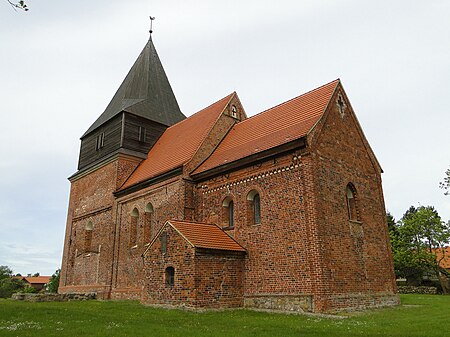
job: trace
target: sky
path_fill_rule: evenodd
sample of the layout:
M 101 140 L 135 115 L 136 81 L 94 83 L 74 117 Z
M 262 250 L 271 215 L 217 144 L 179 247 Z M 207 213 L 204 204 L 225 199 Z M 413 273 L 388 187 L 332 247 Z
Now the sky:
M 439 186 L 450 163 L 450 115 L 448 98 L 450 91 L 450 0 L 418 1 L 407 0 L 387 1 L 345 0 L 273 1 L 255 0 L 203 1 L 133 0 L 27 1 L 29 12 L 14 11 L 5 0 L 0 0 L 0 97 L 1 101 L 0 164 L 0 265 L 9 265 L 15 273 L 50 275 L 60 267 L 70 186 L 67 177 L 76 172 L 81 136 L 104 110 L 148 39 L 149 15 L 156 17 L 153 27 L 153 40 L 181 109 L 188 116 L 236 90 L 248 116 L 250 116 L 331 81 L 340 78 L 366 136 L 384 170 L 382 177 L 386 206 L 397 220 L 412 205 L 433 205 L 445 221 L 450 220 L 450 196 L 445 196 Z

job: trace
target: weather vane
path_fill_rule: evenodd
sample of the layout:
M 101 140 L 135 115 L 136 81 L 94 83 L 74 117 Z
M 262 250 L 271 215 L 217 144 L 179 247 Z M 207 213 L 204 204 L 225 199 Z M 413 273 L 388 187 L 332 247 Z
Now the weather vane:
M 155 20 L 155 17 L 149 16 L 150 20 L 150 28 L 149 32 L 151 35 L 153 31 L 152 28 L 153 20 Z

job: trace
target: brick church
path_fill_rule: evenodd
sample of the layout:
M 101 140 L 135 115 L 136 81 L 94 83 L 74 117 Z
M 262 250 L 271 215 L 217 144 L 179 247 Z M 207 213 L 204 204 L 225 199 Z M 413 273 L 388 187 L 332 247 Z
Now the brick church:
M 388 235 L 381 180 L 382 170 L 362 130 L 340 81 L 336 80 L 248 118 L 236 92 L 232 93 L 188 117 L 181 112 L 154 46 L 151 37 L 106 109 L 82 136 L 77 172 L 70 177 L 71 187 L 59 292 L 94 293 L 102 299 L 138 299 L 147 304 L 207 308 L 246 307 L 315 312 L 328 312 L 398 304 Z

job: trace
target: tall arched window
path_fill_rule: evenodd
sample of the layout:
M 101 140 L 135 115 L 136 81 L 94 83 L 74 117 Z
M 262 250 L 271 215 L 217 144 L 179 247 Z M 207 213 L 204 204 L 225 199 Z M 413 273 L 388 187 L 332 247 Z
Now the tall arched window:
M 144 244 L 149 243 L 151 238 L 151 236 L 153 217 L 154 211 L 152 203 L 148 203 L 145 209 L 145 216 L 144 233 L 143 240 Z
M 261 223 L 261 214 L 260 195 L 257 190 L 253 190 L 248 193 L 247 198 L 247 222 L 252 225 Z
M 139 218 L 139 210 L 138 212 L 137 208 L 134 208 L 132 212 L 130 214 L 130 239 L 129 244 L 131 248 L 137 244 L 137 237 Z
M 353 184 L 349 183 L 346 188 L 346 197 L 348 216 L 349 220 L 351 220 L 355 221 L 359 220 L 358 218 L 357 201 L 356 190 Z
M 223 227 L 233 228 L 234 226 L 234 203 L 231 197 L 226 197 L 228 198 L 225 198 L 222 204 L 222 211 Z
M 92 221 L 89 221 L 86 226 L 85 229 L 85 238 L 84 247 L 86 252 L 88 252 L 92 250 L 92 241 L 93 225 Z

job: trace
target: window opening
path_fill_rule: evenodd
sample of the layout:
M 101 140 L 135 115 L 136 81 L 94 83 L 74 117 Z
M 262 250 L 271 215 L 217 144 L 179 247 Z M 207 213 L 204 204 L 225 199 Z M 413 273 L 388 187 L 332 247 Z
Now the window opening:
M 161 234 L 160 239 L 161 252 L 162 254 L 166 254 L 167 252 L 167 233 L 165 232 Z
M 93 224 L 91 223 L 93 222 L 89 221 L 85 228 L 85 251 L 87 252 L 91 251 L 92 243 Z
M 149 243 L 151 238 L 151 233 L 153 217 L 154 212 L 153 211 L 153 207 L 151 203 L 148 203 L 145 210 L 145 215 L 144 234 L 144 244 Z
M 229 210 L 229 227 L 234 227 L 234 202 L 230 200 L 228 208 Z
M 229 196 L 224 199 L 224 200 L 222 204 L 222 219 L 223 227 L 228 228 L 233 228 L 234 226 L 234 203 L 231 197 Z
M 103 132 L 98 135 L 97 134 L 96 143 L 96 149 L 97 151 L 101 149 L 104 145 L 104 136 L 105 138 L 104 132 Z
M 347 208 L 349 220 L 352 220 L 357 221 L 358 219 L 357 207 L 356 202 L 356 196 L 355 189 L 350 183 L 348 186 L 347 184 L 346 192 Z
M 139 126 L 139 133 L 138 137 L 140 142 L 145 142 L 146 140 L 146 128 L 145 128 L 141 126 Z
M 175 285 L 174 284 L 175 278 L 174 280 L 175 275 L 175 271 L 173 267 L 167 267 L 165 271 L 165 279 L 166 285 L 171 287 Z
M 136 245 L 137 241 L 137 235 L 139 219 L 139 211 L 135 208 L 134 208 L 130 215 L 131 215 L 130 224 L 130 247 L 132 247 Z

